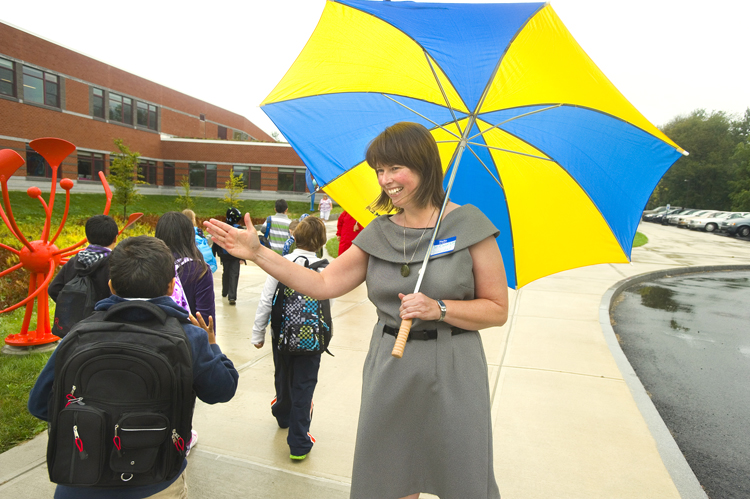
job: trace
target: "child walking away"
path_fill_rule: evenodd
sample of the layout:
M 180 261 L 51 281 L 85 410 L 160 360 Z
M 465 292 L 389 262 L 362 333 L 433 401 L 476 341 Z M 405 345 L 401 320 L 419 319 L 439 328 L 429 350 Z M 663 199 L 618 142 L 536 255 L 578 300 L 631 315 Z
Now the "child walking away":
M 109 282 L 109 256 L 116 243 L 119 228 L 113 218 L 105 215 L 97 215 L 88 219 L 85 225 L 85 232 L 89 245 L 66 263 L 48 287 L 49 295 L 57 304 L 51 333 L 63 338 L 75 324 L 93 313 L 95 303 L 110 296 Z
M 289 227 L 289 232 L 290 236 L 285 243 L 282 252 L 282 256 L 285 256 L 292 252 L 296 247 L 294 235 L 294 232 L 300 221 L 295 219 L 290 222 Z
M 195 242 L 197 247 L 201 253 L 205 262 L 209 267 L 212 273 L 214 273 L 218 270 L 218 266 L 209 243 L 202 230 L 197 224 L 196 215 L 191 209 L 186 209 L 181 212 L 188 217 L 193 225 L 195 236 Z
M 268 276 L 258 305 L 251 341 L 257 349 L 265 345 L 266 328 L 271 317 L 272 335 L 272 348 L 275 370 L 275 397 L 272 402 L 271 411 L 281 428 L 289 428 L 287 440 L 290 450 L 290 458 L 294 460 L 304 460 L 316 441 L 309 431 L 313 409 L 313 394 L 317 381 L 322 352 L 326 350 L 332 331 L 329 300 L 318 301 L 302 295 L 278 282 L 275 278 Z M 296 249 L 284 258 L 320 272 L 328 262 L 317 257 L 315 253 L 326 244 L 326 227 L 319 218 L 308 217 L 300 221 L 295 231 Z
M 288 203 L 283 199 L 278 199 L 275 203 L 275 209 L 276 213 L 272 216 L 267 217 L 264 223 L 256 227 L 263 235 L 270 249 L 281 255 L 283 251 L 284 246 L 290 235 L 289 228 L 291 221 L 288 217 Z M 241 221 L 241 215 L 238 210 L 239 217 Z
M 223 269 L 222 274 L 222 297 L 228 297 L 229 305 L 236 305 L 238 283 L 240 272 L 240 259 L 236 258 L 228 253 L 224 248 L 215 243 L 212 248 L 221 261 Z M 226 213 L 226 223 L 238 228 L 243 228 L 240 224 L 242 217 L 240 211 L 236 208 L 229 208 Z
M 209 404 L 229 401 L 235 394 L 239 374 L 216 343 L 212 322 L 190 316 L 170 298 L 175 279 L 173 254 L 163 241 L 149 236 L 127 238 L 113 250 L 110 259 L 110 284 L 113 296 L 98 303 L 94 315 L 78 323 L 61 342 L 46 364 L 29 396 L 28 409 L 32 415 L 49 422 L 47 463 L 50 480 L 58 484 L 55 497 L 59 499 L 104 498 L 188 497 L 185 475 L 187 443 L 190 433 L 196 396 Z

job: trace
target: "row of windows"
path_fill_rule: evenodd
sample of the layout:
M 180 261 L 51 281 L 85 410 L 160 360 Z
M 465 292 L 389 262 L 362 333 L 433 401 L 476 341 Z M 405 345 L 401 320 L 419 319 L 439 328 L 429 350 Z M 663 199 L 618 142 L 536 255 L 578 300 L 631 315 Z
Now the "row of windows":
M 104 154 L 78 151 L 78 180 L 99 181 L 98 172 L 105 172 L 105 159 Z M 189 180 L 192 187 L 217 188 L 217 164 L 189 164 Z M 305 173 L 303 169 L 287 168 L 278 168 L 277 191 L 305 192 Z M 26 154 L 27 160 L 27 176 L 51 178 L 52 171 L 45 159 L 31 148 L 27 148 Z M 245 189 L 261 190 L 261 167 L 245 166 L 232 166 L 233 175 L 243 177 Z M 156 161 L 140 161 L 139 166 L 141 179 L 152 186 L 157 184 L 158 167 Z M 170 162 L 164 162 L 162 167 L 163 181 L 163 186 L 175 186 L 175 164 Z M 58 178 L 62 178 L 62 165 L 58 170 Z
M 47 105 L 53 107 L 60 107 L 60 88 L 58 76 L 50 73 L 26 66 L 23 66 L 22 78 L 23 86 L 23 97 L 24 101 Z M 0 57 L 0 94 L 12 97 L 16 97 L 14 64 L 10 61 Z
M 92 116 L 131 125 L 135 124 L 153 130 L 157 130 L 157 106 L 143 102 L 111 92 L 106 95 L 103 89 L 93 88 L 92 97 Z M 22 77 L 23 81 L 23 101 L 30 102 L 60 108 L 60 83 L 57 75 L 23 65 Z M 15 79 L 15 71 L 13 62 L 0 57 L 0 94 L 16 98 Z M 105 108 L 105 96 L 108 102 Z

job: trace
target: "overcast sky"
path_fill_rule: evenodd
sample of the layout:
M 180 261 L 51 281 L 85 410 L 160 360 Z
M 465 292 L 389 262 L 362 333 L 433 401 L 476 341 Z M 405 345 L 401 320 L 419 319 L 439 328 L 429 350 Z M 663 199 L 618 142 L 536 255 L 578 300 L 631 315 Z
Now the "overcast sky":
M 114 66 L 245 116 L 270 134 L 275 128 L 258 106 L 290 67 L 314 29 L 326 0 L 228 0 L 202 3 L 202 9 L 190 3 L 161 0 L 95 1 L 36 0 L 32 2 L 3 2 L 1 20 Z M 550 4 L 585 51 L 631 103 L 658 127 L 678 115 L 700 108 L 740 114 L 750 106 L 747 22 L 750 17 L 750 2 L 743 0 L 728 1 L 554 0 Z

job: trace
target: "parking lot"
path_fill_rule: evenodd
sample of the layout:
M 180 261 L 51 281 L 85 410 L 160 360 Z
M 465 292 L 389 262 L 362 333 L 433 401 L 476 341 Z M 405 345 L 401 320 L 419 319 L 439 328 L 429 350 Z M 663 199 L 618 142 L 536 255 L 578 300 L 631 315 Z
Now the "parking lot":
M 692 209 L 680 207 L 669 207 L 663 206 L 653 210 L 647 210 L 642 217 L 642 221 L 660 224 L 664 226 L 693 230 L 731 237 L 737 237 L 741 239 L 750 241 L 750 212 L 737 212 L 706 209 Z

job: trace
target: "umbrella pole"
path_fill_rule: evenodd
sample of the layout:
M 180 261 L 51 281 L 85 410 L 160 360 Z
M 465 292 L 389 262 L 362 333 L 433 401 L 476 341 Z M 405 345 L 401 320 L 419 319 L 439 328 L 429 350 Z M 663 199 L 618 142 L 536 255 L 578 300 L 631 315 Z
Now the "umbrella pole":
M 458 147 L 457 153 L 445 193 L 445 197 L 422 264 L 418 274 L 418 279 L 413 293 L 418 293 L 427 267 L 436 236 L 446 208 L 449 201 L 449 197 L 463 153 L 467 145 L 469 132 L 472 129 L 475 122 L 475 116 L 471 115 L 460 141 Z M 401 358 L 407 341 L 412 323 L 412 319 L 403 319 L 400 326 L 397 338 L 392 351 L 392 357 Z

